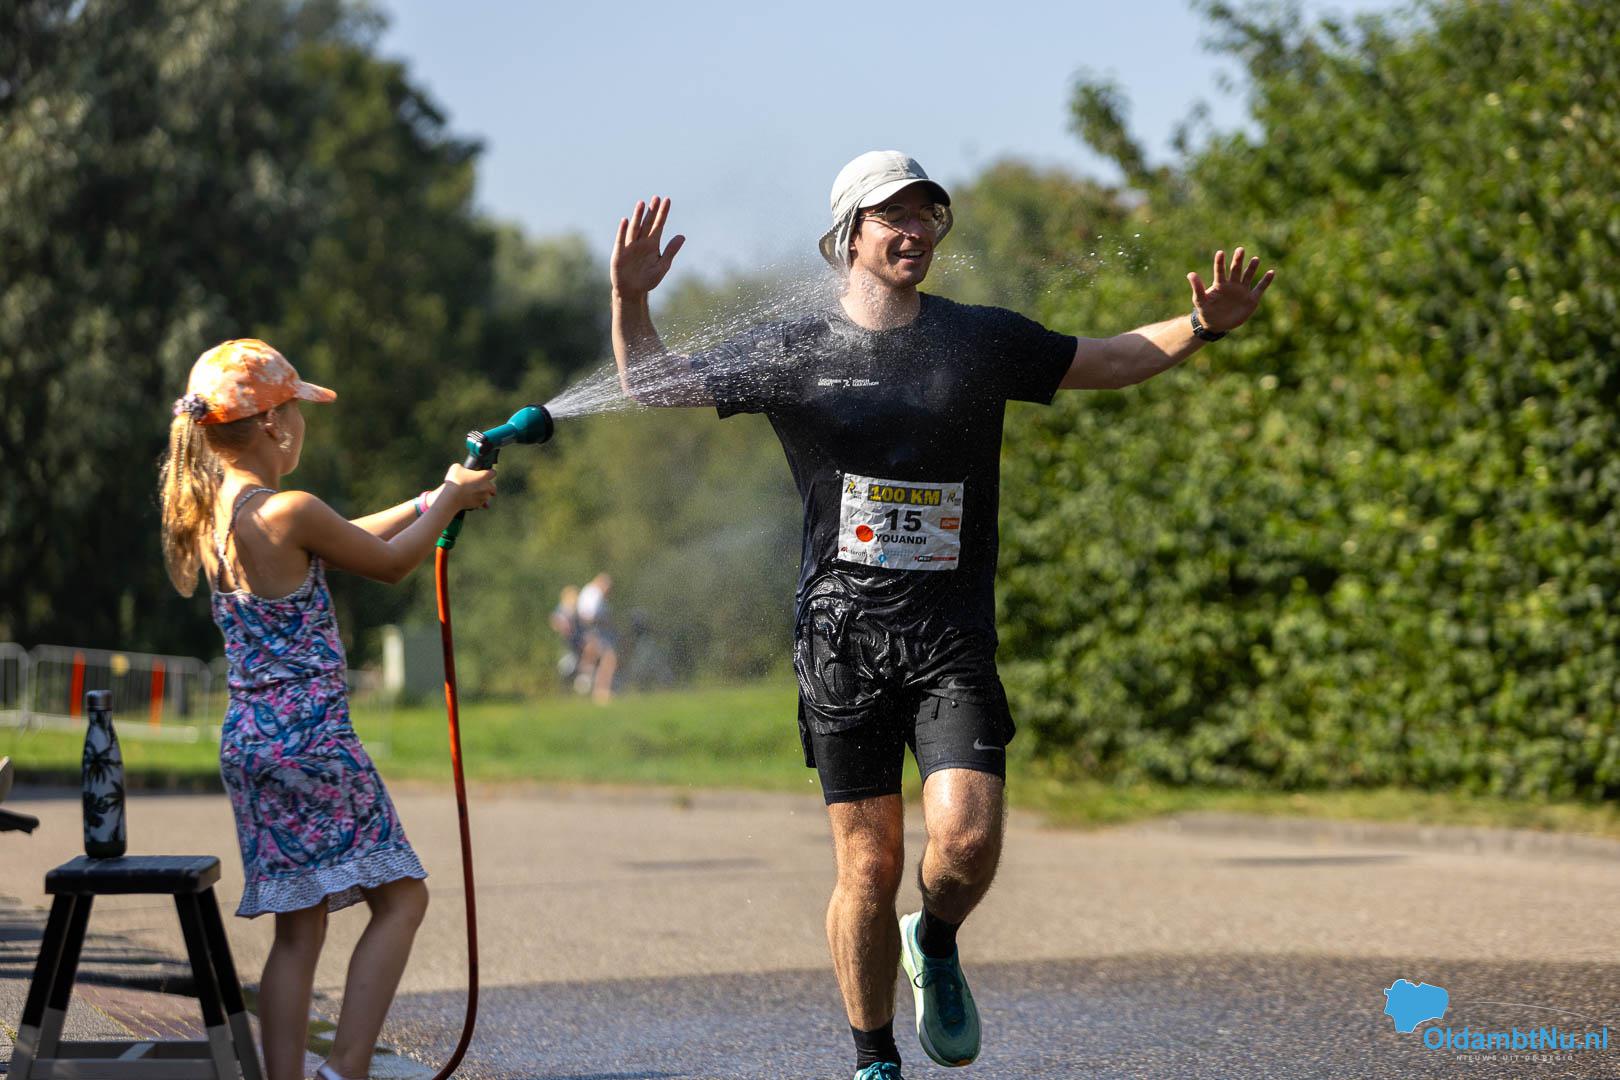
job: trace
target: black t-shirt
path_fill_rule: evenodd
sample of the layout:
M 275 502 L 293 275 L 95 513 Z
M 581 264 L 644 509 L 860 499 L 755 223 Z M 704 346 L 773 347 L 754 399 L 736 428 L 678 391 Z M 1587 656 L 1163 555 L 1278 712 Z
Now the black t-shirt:
M 812 586 L 829 574 L 840 578 L 841 590 L 858 598 L 864 615 L 904 634 L 946 627 L 994 634 L 994 578 L 998 550 L 999 462 L 1006 400 L 1050 403 L 1074 357 L 1077 341 L 1006 309 L 966 305 L 922 293 L 918 318 L 904 327 L 870 332 L 851 322 L 836 303 L 824 312 L 760 327 L 692 358 L 724 417 L 743 412 L 763 412 L 780 438 L 805 510 L 798 600 L 801 611 Z

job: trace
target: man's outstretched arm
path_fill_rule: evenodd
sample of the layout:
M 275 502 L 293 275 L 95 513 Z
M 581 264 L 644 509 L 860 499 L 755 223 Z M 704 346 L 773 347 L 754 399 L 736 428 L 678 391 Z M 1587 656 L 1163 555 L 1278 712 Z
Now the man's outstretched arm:
M 712 397 L 684 357 L 665 350 L 653 323 L 650 310 L 650 292 L 663 280 L 685 238 L 677 234 L 662 251 L 662 233 L 671 205 L 668 199 L 654 197 L 650 204 L 638 202 L 631 218 L 620 219 L 610 264 L 612 287 L 612 341 L 622 392 L 640 404 L 652 406 L 686 406 L 713 405 Z
M 1184 361 L 1201 348 L 1205 341 L 1194 334 L 1191 318 L 1182 315 L 1105 339 L 1080 338 L 1072 364 L 1059 386 L 1068 389 L 1116 389 L 1140 383 Z M 1214 255 L 1214 286 L 1207 288 L 1196 272 L 1189 272 L 1194 311 L 1200 324 L 1210 333 L 1225 333 L 1242 325 L 1253 313 L 1276 274 L 1270 269 L 1255 283 L 1260 261 L 1257 257 L 1243 266 L 1244 248 L 1236 248 L 1229 272 L 1223 250 Z

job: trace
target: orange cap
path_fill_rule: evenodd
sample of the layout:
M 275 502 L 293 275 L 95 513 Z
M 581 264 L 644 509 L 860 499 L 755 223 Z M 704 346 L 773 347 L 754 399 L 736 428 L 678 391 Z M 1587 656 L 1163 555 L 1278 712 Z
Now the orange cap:
M 226 423 L 266 411 L 294 399 L 325 404 L 336 399 L 336 392 L 301 380 L 290 362 L 272 346 L 258 339 L 235 339 L 220 344 L 203 353 L 194 364 L 188 381 L 187 394 L 174 404 L 175 416 L 187 414 L 200 424 Z

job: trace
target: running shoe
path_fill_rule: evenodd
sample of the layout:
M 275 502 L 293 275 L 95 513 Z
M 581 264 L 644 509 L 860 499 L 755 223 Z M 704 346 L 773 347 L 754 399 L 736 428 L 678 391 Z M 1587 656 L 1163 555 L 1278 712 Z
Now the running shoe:
M 879 1062 L 866 1066 L 855 1073 L 853 1080 L 903 1080 L 900 1064 L 889 1062 Z
M 961 969 L 957 952 L 947 959 L 936 959 L 922 954 L 918 937 L 921 915 L 918 911 L 899 920 L 902 939 L 902 965 L 912 983 L 919 1041 L 925 1052 L 938 1064 L 949 1067 L 969 1065 L 977 1057 L 980 1047 L 980 1024 L 973 998 Z

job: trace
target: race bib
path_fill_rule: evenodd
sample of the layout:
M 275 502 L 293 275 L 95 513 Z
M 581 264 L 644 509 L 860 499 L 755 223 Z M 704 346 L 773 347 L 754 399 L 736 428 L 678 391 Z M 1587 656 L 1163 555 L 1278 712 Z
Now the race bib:
M 885 480 L 843 473 L 837 558 L 853 563 L 907 570 L 953 570 L 960 562 L 964 496 L 964 484 Z

